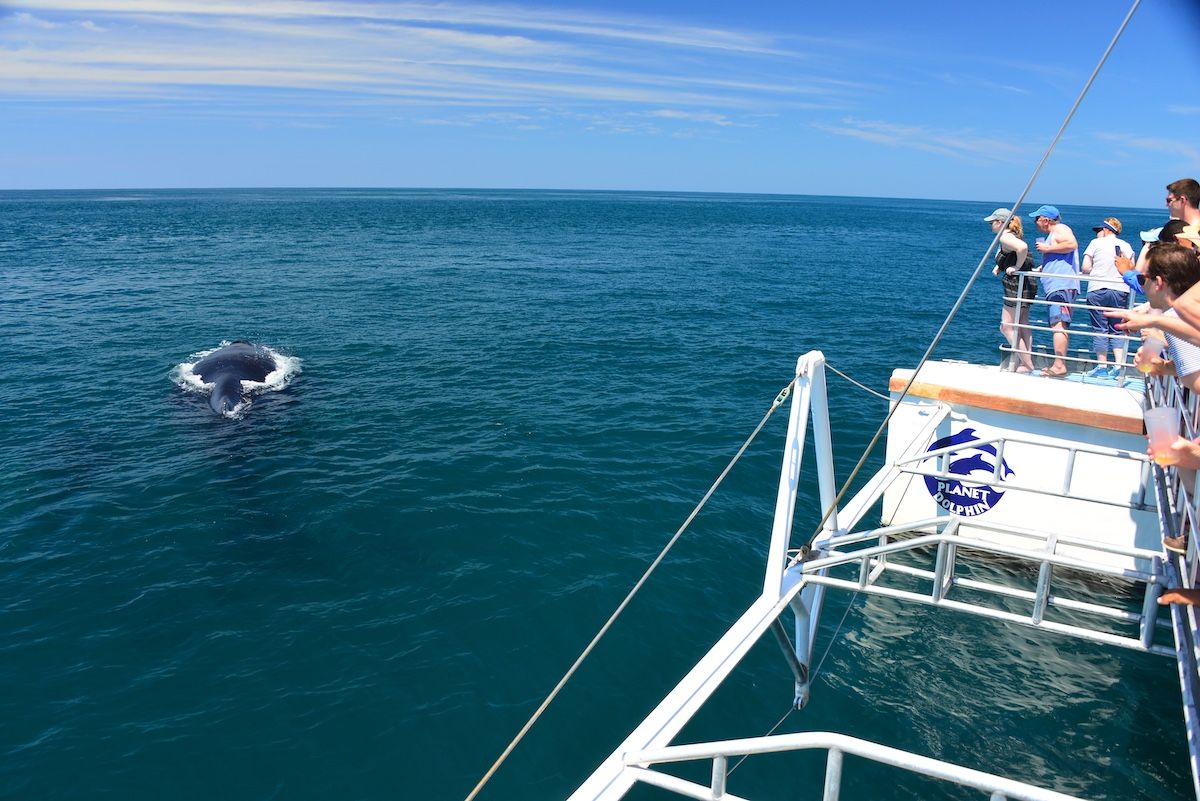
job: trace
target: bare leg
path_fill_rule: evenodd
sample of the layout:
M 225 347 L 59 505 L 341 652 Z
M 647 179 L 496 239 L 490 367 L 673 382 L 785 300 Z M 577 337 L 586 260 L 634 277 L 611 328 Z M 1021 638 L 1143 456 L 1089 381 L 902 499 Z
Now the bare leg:
M 1067 373 L 1068 369 L 1064 361 L 1066 356 L 1069 338 L 1066 332 L 1066 324 L 1063 322 L 1056 322 L 1051 327 L 1053 330 L 1053 343 L 1055 359 L 1049 371 L 1058 375 L 1062 375 Z
M 1018 357 L 1010 351 L 1016 346 L 1017 330 L 1015 324 L 1015 308 L 1005 304 L 1002 307 L 1002 320 L 1000 326 L 1000 331 L 1006 340 L 1010 353 L 1006 354 L 1007 361 L 1006 365 L 1009 370 L 1016 364 Z
M 1027 305 L 1022 304 L 1018 307 L 1020 310 L 1018 336 L 1018 343 L 1017 347 L 1022 351 L 1019 355 L 1020 361 L 1025 367 L 1031 371 L 1033 370 L 1032 353 L 1032 333 L 1029 327 L 1029 320 L 1030 310 Z

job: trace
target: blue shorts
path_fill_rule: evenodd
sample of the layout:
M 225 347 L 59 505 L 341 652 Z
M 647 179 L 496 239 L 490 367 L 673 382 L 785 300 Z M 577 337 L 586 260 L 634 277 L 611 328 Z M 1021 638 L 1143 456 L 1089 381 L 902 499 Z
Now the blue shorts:
M 1093 337 L 1093 351 L 1098 354 L 1106 354 L 1111 349 L 1124 349 L 1127 345 L 1122 338 L 1125 333 L 1116 328 L 1117 319 L 1107 317 L 1104 313 L 1106 309 L 1124 309 L 1128 307 L 1129 293 L 1109 288 L 1103 288 L 1089 291 L 1085 300 L 1092 307 L 1089 311 L 1092 331 L 1099 336 Z
M 1072 319 L 1071 308 L 1068 304 L 1073 303 L 1078 290 L 1057 290 L 1048 294 L 1045 299 L 1052 305 L 1047 305 L 1049 324 L 1052 325 L 1061 322 L 1069 326 Z

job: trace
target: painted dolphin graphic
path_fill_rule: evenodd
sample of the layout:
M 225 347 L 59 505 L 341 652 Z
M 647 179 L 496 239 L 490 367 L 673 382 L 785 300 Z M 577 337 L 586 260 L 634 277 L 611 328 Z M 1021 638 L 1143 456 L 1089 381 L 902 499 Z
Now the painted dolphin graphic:
M 246 399 L 247 393 L 241 382 L 245 381 L 262 382 L 278 368 L 275 357 L 266 349 L 248 342 L 239 340 L 223 346 L 205 356 L 192 366 L 191 372 L 206 384 L 212 385 L 209 404 L 213 411 L 222 414 L 229 414 Z

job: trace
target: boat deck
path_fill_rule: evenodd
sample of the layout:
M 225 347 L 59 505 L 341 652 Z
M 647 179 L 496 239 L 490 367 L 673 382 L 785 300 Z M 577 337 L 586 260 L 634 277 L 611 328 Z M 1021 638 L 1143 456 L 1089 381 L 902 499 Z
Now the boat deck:
M 1143 381 L 1135 379 L 1125 381 L 1123 385 L 1112 379 L 1093 380 L 1076 373 L 1063 380 L 1006 371 L 999 368 L 951 361 L 925 363 L 909 391 L 910 396 L 981 409 L 1015 414 L 1139 435 L 1143 433 L 1142 409 Z M 892 393 L 900 393 L 913 374 L 912 370 L 897 369 L 893 374 L 888 388 Z

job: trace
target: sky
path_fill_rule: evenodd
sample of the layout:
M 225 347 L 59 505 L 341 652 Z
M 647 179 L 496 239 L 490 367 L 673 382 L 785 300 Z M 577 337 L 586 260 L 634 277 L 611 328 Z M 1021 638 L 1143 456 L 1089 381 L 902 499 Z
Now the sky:
M 0 0 L 0 189 L 244 187 L 419 187 L 528 188 L 817 194 L 979 200 L 1008 204 L 1019 196 L 1130 8 L 1132 0 L 982 3 L 975 0 L 785 0 L 589 0 L 585 2 L 406 2 L 398 0 Z M 1162 208 L 1167 182 L 1200 173 L 1200 0 L 1143 0 L 1031 191 L 1027 202 Z

